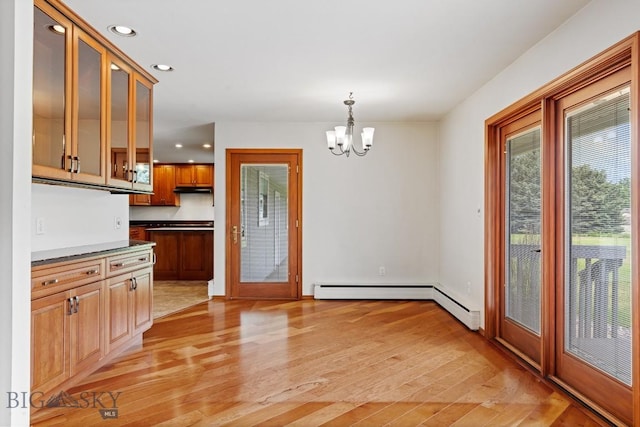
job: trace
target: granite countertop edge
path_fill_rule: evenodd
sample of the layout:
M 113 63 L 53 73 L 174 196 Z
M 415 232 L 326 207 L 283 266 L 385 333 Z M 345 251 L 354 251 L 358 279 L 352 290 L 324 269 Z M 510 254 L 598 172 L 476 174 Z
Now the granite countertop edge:
M 32 267 L 87 258 L 99 256 L 105 256 L 143 248 L 146 246 L 150 248 L 155 246 L 155 242 L 136 240 L 125 240 L 119 241 L 92 245 L 88 245 L 32 252 L 31 257 L 31 265 Z
M 144 230 L 149 231 L 214 231 L 214 227 L 173 227 L 170 226 L 166 227 L 157 227 L 147 228 Z

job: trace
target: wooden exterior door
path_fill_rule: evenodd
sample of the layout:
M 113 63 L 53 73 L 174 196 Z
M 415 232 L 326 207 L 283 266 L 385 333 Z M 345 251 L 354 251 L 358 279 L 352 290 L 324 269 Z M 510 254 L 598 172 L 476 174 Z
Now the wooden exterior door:
M 631 190 L 632 165 L 631 154 L 630 85 L 631 69 L 626 67 L 592 85 L 562 97 L 556 103 L 556 136 L 558 165 L 561 171 L 556 188 L 558 205 L 555 217 L 556 231 L 556 255 L 555 374 L 561 381 L 627 422 L 632 419 L 632 336 L 631 329 L 632 307 L 631 288 L 632 282 L 631 259 L 631 200 L 637 196 Z
M 637 172 L 640 161 L 638 122 L 638 71 L 640 32 L 487 120 L 485 250 L 486 306 L 485 335 L 502 344 L 538 370 L 542 376 L 557 384 L 618 425 L 637 425 L 640 421 L 640 346 L 636 338 L 640 329 L 638 264 L 640 179 Z M 538 285 L 539 294 L 521 307 L 524 318 L 510 315 L 509 309 L 520 302 L 510 298 L 528 289 L 527 284 Z M 519 172 L 516 161 L 531 157 Z M 523 192 L 513 185 L 525 183 Z M 540 307 L 539 314 L 532 315 L 536 306 Z M 534 154 L 535 146 L 539 147 L 538 159 Z
M 277 299 L 300 299 L 301 292 L 301 150 L 227 150 L 227 221 L 226 225 L 227 239 L 226 293 L 229 298 Z

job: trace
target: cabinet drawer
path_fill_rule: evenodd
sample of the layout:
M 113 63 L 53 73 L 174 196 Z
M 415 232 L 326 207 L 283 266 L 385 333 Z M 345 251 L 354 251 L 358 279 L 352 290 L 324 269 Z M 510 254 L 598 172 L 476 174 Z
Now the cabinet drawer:
M 142 251 L 109 257 L 107 259 L 107 275 L 110 277 L 114 275 L 135 270 L 152 264 L 152 250 L 145 250 L 147 251 Z
M 94 260 L 72 263 L 61 263 L 50 266 L 37 267 L 32 270 L 31 286 L 32 294 L 32 298 L 38 298 L 55 293 L 100 280 L 105 277 L 105 268 L 104 259 L 98 259 Z

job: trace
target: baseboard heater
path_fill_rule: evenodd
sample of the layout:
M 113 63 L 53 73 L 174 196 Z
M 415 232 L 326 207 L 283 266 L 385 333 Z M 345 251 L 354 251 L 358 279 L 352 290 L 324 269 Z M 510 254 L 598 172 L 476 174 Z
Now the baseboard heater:
M 388 285 L 380 284 L 314 284 L 314 299 L 350 299 L 367 300 L 372 299 L 395 300 L 433 300 L 465 325 L 472 330 L 478 330 L 480 326 L 480 311 L 468 307 L 457 300 L 452 293 L 444 291 L 440 285 L 433 284 Z

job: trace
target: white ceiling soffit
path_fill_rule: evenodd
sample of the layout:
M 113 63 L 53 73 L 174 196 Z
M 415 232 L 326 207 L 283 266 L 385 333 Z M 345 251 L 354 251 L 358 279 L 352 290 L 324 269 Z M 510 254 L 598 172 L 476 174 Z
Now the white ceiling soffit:
M 66 4 L 160 80 L 154 90 L 154 142 L 158 155 L 179 141 L 190 147 L 213 141 L 213 122 L 229 121 L 343 122 L 347 116 L 342 102 L 352 90 L 356 101 L 354 112 L 357 121 L 436 121 L 589 2 L 584 0 L 326 0 L 313 2 L 297 0 L 67 0 Z M 137 30 L 137 37 L 119 37 L 106 30 L 112 24 L 126 25 Z M 163 73 L 150 69 L 151 64 L 170 64 L 176 71 Z

